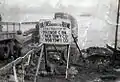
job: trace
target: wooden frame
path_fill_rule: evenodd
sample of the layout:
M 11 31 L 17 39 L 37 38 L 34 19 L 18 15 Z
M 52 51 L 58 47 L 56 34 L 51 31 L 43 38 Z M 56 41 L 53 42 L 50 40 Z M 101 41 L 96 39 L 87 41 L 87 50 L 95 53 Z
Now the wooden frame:
M 35 75 L 34 82 L 38 81 L 37 80 L 37 77 L 39 70 L 42 58 L 43 54 L 44 51 L 44 53 L 45 57 L 44 55 L 45 59 L 45 69 L 47 65 L 47 55 L 46 48 L 46 44 L 43 44 L 41 50 L 40 55 L 38 60 L 37 69 Z M 68 76 L 68 71 L 69 65 L 70 51 L 70 45 L 67 45 L 67 60 L 66 71 L 66 75 L 65 77 L 67 80 Z

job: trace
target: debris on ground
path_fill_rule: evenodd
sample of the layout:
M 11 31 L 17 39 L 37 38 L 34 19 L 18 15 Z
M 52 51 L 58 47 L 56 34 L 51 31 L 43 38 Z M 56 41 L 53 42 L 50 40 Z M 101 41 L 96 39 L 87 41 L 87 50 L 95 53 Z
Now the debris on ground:
M 70 77 L 69 78 L 69 82 L 105 82 L 105 79 L 116 80 L 118 78 L 115 74 L 119 72 L 119 68 L 117 69 L 113 69 L 112 66 L 108 65 L 110 64 L 110 60 L 109 59 L 112 53 L 112 52 L 107 49 L 99 47 L 91 47 L 83 50 L 81 50 L 83 54 L 86 54 L 86 57 L 83 57 L 86 59 L 85 62 L 83 62 L 81 61 L 78 53 L 73 54 L 75 53 L 72 52 L 70 56 L 70 61 L 68 73 Z M 39 72 L 37 78 L 42 81 L 42 79 L 40 78 L 44 77 L 44 80 L 48 78 L 53 78 L 48 82 L 53 81 L 51 82 L 56 82 L 55 79 L 59 79 L 62 75 L 62 78 L 65 78 L 66 65 L 66 61 L 64 61 L 60 55 L 52 53 L 53 56 L 48 56 L 48 60 L 47 61 L 50 68 L 50 72 L 46 71 L 45 67 L 45 63 L 44 56 L 43 56 L 40 67 Z M 35 76 L 39 55 L 35 55 L 37 54 L 35 53 L 33 54 L 32 54 L 30 62 L 30 65 L 29 65 L 25 67 L 25 71 L 24 76 L 25 74 L 25 80 L 29 82 L 29 81 L 33 81 Z M 18 65 L 17 68 L 17 72 L 19 79 L 23 79 L 19 76 L 22 75 L 22 70 L 21 65 Z M 11 76 L 10 74 L 9 80 L 14 80 L 13 73 Z M 64 64 L 59 64 L 62 62 Z M 71 60 L 74 59 L 75 61 Z M 57 81 L 60 82 L 60 81 L 61 80 Z M 67 82 L 66 79 L 65 82 Z M 64 57 L 66 57 L 65 55 Z M 45 82 L 47 82 L 46 80 Z
M 72 78 L 73 78 L 77 75 L 78 71 L 75 67 L 71 66 L 68 71 L 68 73 L 71 77 Z
M 108 75 L 103 75 L 99 77 L 103 80 L 116 80 L 118 77 L 116 75 L 110 74 Z

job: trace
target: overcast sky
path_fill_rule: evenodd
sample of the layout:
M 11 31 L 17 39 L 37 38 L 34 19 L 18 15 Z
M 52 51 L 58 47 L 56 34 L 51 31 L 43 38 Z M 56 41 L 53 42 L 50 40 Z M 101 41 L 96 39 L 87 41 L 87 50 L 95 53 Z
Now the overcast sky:
M 4 6 L 6 9 L 7 10 L 5 11 L 4 11 L 5 9 L 2 8 L 2 7 L 1 5 L 1 10 L 3 9 L 3 11 L 2 11 L 0 12 L 4 12 L 4 14 L 5 15 L 5 12 L 7 17 L 9 13 L 10 14 L 9 16 L 13 15 L 13 17 L 15 13 L 15 16 L 17 11 L 17 14 L 24 13 L 33 13 L 31 14 L 36 13 L 34 14 L 38 13 L 37 14 L 43 13 L 42 14 L 48 13 L 52 13 L 60 11 L 61 12 L 65 12 L 74 14 L 78 14 L 78 15 L 82 13 L 84 14 L 85 13 L 91 14 L 95 16 L 104 17 L 104 16 L 109 9 L 106 5 L 110 5 L 110 1 L 114 1 L 112 3 L 113 5 L 116 0 L 0 0 L 1 3 L 7 4 L 8 5 Z M 115 7 L 114 7 L 115 9 L 117 8 Z M 20 9 L 20 10 L 18 9 L 19 7 Z
M 65 6 L 71 5 L 76 6 L 89 7 L 91 7 L 97 5 L 97 4 L 99 0 L 0 0 L 2 1 L 6 1 L 4 2 L 10 5 L 16 5 L 17 4 L 21 6 L 28 6 L 26 7 L 33 6 L 31 7 L 35 6 L 39 6 L 44 3 L 48 3 L 52 5 L 53 6 L 55 6 L 59 3 Z

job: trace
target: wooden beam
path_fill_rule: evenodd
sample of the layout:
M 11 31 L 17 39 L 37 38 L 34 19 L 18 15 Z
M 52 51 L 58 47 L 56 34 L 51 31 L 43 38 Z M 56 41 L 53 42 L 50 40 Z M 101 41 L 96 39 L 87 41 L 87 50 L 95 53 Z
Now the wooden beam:
M 65 77 L 67 80 L 68 76 L 68 68 L 69 64 L 70 52 L 70 45 L 67 45 L 68 48 L 67 53 L 68 57 L 67 55 L 67 62 L 66 71 L 66 75 Z
M 113 64 L 116 58 L 116 54 L 117 46 L 118 34 L 118 29 L 119 19 L 119 15 L 120 11 L 119 13 L 120 7 L 120 0 L 118 0 L 118 4 L 117 13 L 117 17 L 116 24 L 117 22 L 116 26 L 115 37 L 115 45 L 114 46 L 115 50 L 113 54 L 113 58 L 112 56 L 113 60 L 112 62 Z
M 42 47 L 39 59 L 38 58 L 38 63 L 36 72 L 34 80 L 34 82 L 36 82 L 38 73 L 39 71 L 40 65 L 42 58 L 44 47 L 44 45 L 42 45 Z
M 17 76 L 15 64 L 13 66 L 13 70 L 14 74 L 15 82 L 19 82 Z

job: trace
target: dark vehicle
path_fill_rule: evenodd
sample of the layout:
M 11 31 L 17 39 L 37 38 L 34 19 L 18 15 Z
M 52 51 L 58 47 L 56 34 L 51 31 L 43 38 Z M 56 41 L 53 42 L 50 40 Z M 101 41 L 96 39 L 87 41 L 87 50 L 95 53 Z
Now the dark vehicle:
M 16 37 L 18 37 L 15 35 L 21 35 L 22 32 L 20 30 L 20 23 L 10 22 L 2 22 L 2 18 L 0 15 L 0 60 L 10 59 L 9 58 L 15 59 L 20 56 L 21 50 L 21 45 L 19 41 L 18 41 Z M 10 26 L 13 26 L 13 30 L 11 31 L 8 30 L 10 24 Z M 17 31 L 15 30 L 15 26 L 18 25 L 19 25 L 19 30 Z M 5 27 L 6 25 L 6 30 L 4 31 L 1 29 Z

